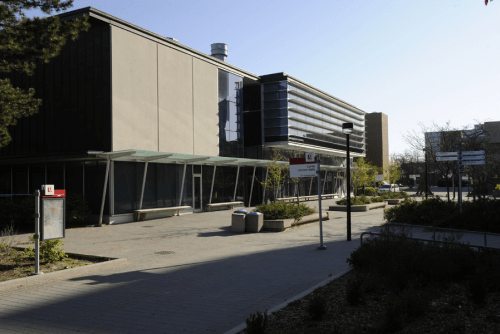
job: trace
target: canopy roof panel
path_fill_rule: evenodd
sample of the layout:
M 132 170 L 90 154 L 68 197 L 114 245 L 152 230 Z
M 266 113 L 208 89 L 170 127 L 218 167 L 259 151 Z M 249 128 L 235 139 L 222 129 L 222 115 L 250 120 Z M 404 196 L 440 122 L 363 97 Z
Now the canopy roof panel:
M 240 166 L 263 167 L 274 162 L 271 160 L 240 158 L 196 155 L 164 152 L 137 150 L 128 150 L 98 153 L 95 155 L 99 158 L 110 159 L 114 161 L 145 162 L 150 162 L 170 164 L 186 164 L 209 165 Z M 321 170 L 338 171 L 346 170 L 346 167 L 340 166 L 321 165 Z M 275 162 L 280 165 L 288 165 L 290 162 L 282 161 Z M 351 168 L 353 171 L 355 168 Z

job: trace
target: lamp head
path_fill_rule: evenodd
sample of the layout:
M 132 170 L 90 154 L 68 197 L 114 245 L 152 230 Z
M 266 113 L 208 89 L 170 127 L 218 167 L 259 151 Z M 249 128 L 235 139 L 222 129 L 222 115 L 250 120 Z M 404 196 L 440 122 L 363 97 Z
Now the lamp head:
M 353 123 L 343 123 L 342 125 L 342 129 L 343 133 L 347 134 L 351 134 L 353 131 Z

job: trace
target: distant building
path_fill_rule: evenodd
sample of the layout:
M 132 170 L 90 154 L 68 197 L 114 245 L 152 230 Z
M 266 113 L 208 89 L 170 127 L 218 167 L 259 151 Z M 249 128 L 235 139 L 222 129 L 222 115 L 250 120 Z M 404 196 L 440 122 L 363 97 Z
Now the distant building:
M 374 165 L 378 167 L 384 167 L 384 165 L 389 159 L 388 121 L 388 116 L 381 112 L 365 113 L 366 139 L 366 160 L 370 161 Z

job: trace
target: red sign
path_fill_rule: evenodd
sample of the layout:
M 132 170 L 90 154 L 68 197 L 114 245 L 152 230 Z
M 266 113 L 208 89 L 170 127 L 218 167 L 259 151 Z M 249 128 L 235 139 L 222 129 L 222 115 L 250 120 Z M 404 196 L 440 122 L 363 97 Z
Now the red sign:
M 59 198 L 66 197 L 66 193 L 65 190 L 54 190 L 54 195 L 42 195 L 43 198 Z
M 290 158 L 289 164 L 292 165 L 306 164 L 310 164 L 313 162 L 306 162 L 306 159 L 304 158 Z M 314 160 L 314 162 L 317 162 L 317 157 L 315 157 Z

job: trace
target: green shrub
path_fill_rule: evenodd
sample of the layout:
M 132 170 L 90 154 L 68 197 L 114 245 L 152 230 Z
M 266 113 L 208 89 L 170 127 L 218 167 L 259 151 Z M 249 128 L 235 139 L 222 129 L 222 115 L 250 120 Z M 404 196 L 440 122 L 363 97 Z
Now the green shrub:
M 364 292 L 363 294 L 362 286 L 364 281 L 364 277 L 360 275 L 356 275 L 352 280 L 349 280 L 346 286 L 346 298 L 348 302 L 352 305 L 356 305 L 360 303 L 362 299 Z
M 382 326 L 386 331 L 390 333 L 398 331 L 404 328 L 411 318 L 414 318 L 424 313 L 429 300 L 425 293 L 416 289 L 415 287 L 409 287 L 397 293 L 394 293 L 387 298 L 384 313 L 382 320 Z
M 366 187 L 364 192 L 363 190 L 363 187 L 358 187 L 356 190 L 356 194 L 359 195 L 374 196 L 377 194 L 378 190 L 378 188 L 374 187 Z
M 257 311 L 256 314 L 252 314 L 246 319 L 246 323 L 247 327 L 246 326 L 245 332 L 248 334 L 265 334 L 265 333 L 267 326 L 268 319 L 267 310 L 263 313 L 259 313 L 261 312 Z
M 373 203 L 380 202 L 384 202 L 384 198 L 380 196 L 378 197 L 374 197 L 370 198 L 370 202 Z
M 257 206 L 255 211 L 263 213 L 264 219 L 268 220 L 281 219 L 294 219 L 297 221 L 304 216 L 309 215 L 316 212 L 305 204 L 301 203 L 294 203 L 274 202 L 276 203 L 262 204 Z
M 309 301 L 307 307 L 307 312 L 312 319 L 315 320 L 321 320 L 326 314 L 328 310 L 327 303 L 326 299 L 322 296 L 319 294 L 315 294 Z
M 383 192 L 379 195 L 384 199 L 408 199 L 411 197 L 405 192 Z
M 388 222 L 394 222 L 417 225 L 426 225 L 446 228 L 450 228 L 475 231 L 482 231 L 494 233 L 500 233 L 500 199 L 482 199 L 472 202 L 463 202 L 462 207 L 463 211 L 461 215 L 459 203 L 444 201 L 439 198 L 431 198 L 420 202 L 407 200 L 398 205 L 385 210 L 384 217 Z
M 370 203 L 370 201 L 366 196 L 362 195 L 359 196 L 350 198 L 351 205 L 365 205 Z M 337 205 L 347 205 L 347 198 L 345 198 L 338 201 L 337 200 Z
M 55 239 L 51 240 L 45 240 L 40 242 L 40 263 L 51 263 L 62 260 L 67 257 L 67 255 L 62 248 L 59 247 L 63 245 L 63 241 L 60 239 Z M 23 251 L 26 256 L 30 259 L 35 260 L 35 250 L 31 245 Z M 35 243 L 34 235 L 30 235 L 30 243 Z

